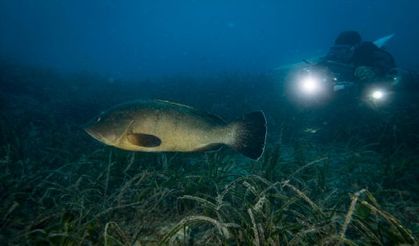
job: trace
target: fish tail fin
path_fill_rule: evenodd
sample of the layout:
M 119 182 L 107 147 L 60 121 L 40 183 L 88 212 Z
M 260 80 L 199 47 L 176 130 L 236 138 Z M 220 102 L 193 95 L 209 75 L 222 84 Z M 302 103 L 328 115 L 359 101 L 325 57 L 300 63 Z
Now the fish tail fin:
M 252 159 L 257 160 L 261 157 L 264 151 L 265 146 L 267 129 L 265 114 L 261 111 L 257 111 L 259 112 L 254 112 L 244 115 L 243 119 L 232 124 L 233 125 L 234 137 L 229 145 L 231 147 L 235 150 L 248 157 Z

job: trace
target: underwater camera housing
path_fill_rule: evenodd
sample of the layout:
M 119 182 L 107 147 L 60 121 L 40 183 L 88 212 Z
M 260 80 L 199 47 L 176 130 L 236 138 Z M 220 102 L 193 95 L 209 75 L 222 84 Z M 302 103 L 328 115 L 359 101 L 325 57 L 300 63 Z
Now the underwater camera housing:
M 288 80 L 288 92 L 292 99 L 298 102 L 303 103 L 316 104 L 320 103 L 327 101 L 334 95 L 336 91 L 341 90 L 348 87 L 350 83 L 340 83 L 337 79 L 328 69 L 318 66 L 311 65 L 307 65 L 291 74 L 290 78 Z
M 307 64 L 305 67 L 301 68 L 292 74 L 288 81 L 288 90 L 292 100 L 294 100 L 298 103 L 302 103 L 306 105 L 317 105 L 327 102 L 332 98 L 336 96 L 343 97 L 347 97 L 350 99 L 360 99 L 376 106 L 381 105 L 388 101 L 391 94 L 391 83 L 385 82 L 364 84 L 356 81 L 352 74 L 347 71 L 352 71 L 351 67 L 344 65 L 345 67 L 340 66 L 336 69 L 337 64 L 331 67 L 322 65 L 312 64 Z

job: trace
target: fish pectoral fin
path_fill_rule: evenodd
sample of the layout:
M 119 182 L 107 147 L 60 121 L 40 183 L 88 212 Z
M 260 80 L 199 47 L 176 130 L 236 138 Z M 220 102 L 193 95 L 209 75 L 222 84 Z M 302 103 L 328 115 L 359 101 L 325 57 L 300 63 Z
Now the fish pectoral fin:
M 132 134 L 128 134 L 127 138 L 130 143 L 137 146 L 144 147 L 156 147 L 161 145 L 161 139 L 156 136 L 148 134 L 138 133 L 130 133 Z

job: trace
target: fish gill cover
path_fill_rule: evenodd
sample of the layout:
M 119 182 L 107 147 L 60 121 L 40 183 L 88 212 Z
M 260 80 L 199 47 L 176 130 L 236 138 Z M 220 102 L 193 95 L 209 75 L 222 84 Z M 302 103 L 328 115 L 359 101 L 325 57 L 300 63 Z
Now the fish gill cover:
M 418 77 L 419 31 L 413 27 L 419 20 L 419 4 L 414 1 L 330 1 L 193 1 L 51 1 L 19 0 L 0 2 L 0 212 L 0 243 L 7 245 L 336 245 L 417 245 L 419 234 L 419 82 Z M 187 129 L 198 129 L 200 134 L 179 135 L 179 127 L 167 124 L 160 129 L 165 134 L 151 135 L 167 115 L 155 114 L 159 120 L 145 128 L 117 122 L 109 127 L 137 137 L 134 142 L 153 147 L 163 144 L 167 136 L 184 143 L 210 138 L 210 132 L 229 122 L 235 122 L 248 113 L 262 111 L 267 125 L 259 113 L 256 121 L 239 121 L 247 130 L 256 127 L 259 131 L 239 131 L 247 141 L 236 147 L 248 149 L 257 144 L 254 160 L 244 157 L 230 148 L 210 145 L 190 152 L 173 150 L 153 153 L 122 150 L 93 140 L 84 130 L 89 119 L 100 121 L 104 113 L 122 103 L 141 100 L 154 101 L 158 99 L 172 102 L 178 110 L 192 110 L 205 119 L 191 125 L 196 116 L 183 118 L 175 113 L 176 125 Z M 227 131 L 214 139 L 233 137 L 235 131 Z

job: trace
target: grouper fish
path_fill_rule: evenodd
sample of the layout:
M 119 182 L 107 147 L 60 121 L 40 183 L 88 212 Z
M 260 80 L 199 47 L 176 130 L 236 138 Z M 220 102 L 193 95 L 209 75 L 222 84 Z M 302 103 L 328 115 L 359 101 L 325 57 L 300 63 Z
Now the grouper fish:
M 192 152 L 217 150 L 224 146 L 228 146 L 246 156 L 256 160 L 262 156 L 264 149 L 267 130 L 265 114 L 261 111 L 245 114 L 241 120 L 227 123 L 218 116 L 203 112 L 186 105 L 160 100 L 150 100 L 148 101 L 137 101 L 120 104 L 105 111 L 87 123 L 84 129 L 91 136 L 102 143 L 122 149 L 132 151 L 157 152 Z

